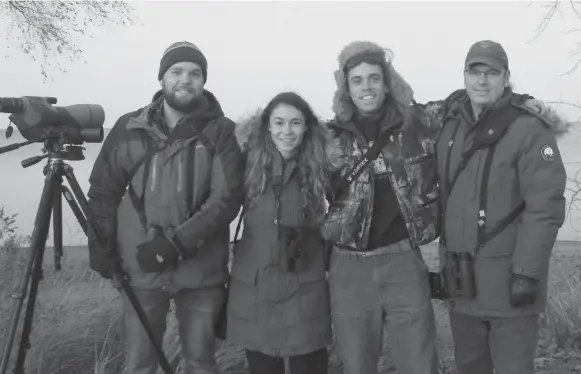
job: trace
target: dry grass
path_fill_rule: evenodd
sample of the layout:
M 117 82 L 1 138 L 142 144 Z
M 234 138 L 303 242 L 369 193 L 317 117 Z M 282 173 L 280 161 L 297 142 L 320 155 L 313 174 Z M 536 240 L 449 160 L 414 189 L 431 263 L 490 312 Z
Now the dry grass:
M 37 303 L 31 338 L 32 346 L 27 355 L 26 372 L 32 374 L 92 373 L 99 374 L 119 373 L 123 360 L 122 321 L 120 317 L 120 305 L 116 290 L 88 268 L 86 247 L 66 247 L 61 272 L 55 272 L 52 259 L 52 249 L 48 249 L 45 258 L 44 274 Z M 551 277 L 551 294 L 548 308 L 542 319 L 542 333 L 539 349 L 538 368 L 541 373 L 566 373 L 581 362 L 581 255 L 573 248 L 557 249 L 554 256 Z M 18 282 L 22 270 L 27 249 L 15 251 L 0 250 L 0 336 L 5 337 L 12 305 L 9 296 Z M 165 337 L 164 349 L 174 368 L 181 374 L 179 347 L 175 317 L 172 312 L 168 317 L 168 330 Z M 217 359 L 221 368 L 242 370 L 245 365 L 243 353 L 239 349 L 219 341 Z M 396 373 L 387 343 L 380 363 L 381 373 Z M 446 319 L 442 308 L 437 308 L 441 345 L 450 347 L 449 337 L 443 333 L 448 328 L 441 324 Z M 336 351 L 332 346 L 331 350 L 332 366 L 329 373 L 342 373 Z M 451 357 L 442 357 L 442 373 L 453 373 Z M 11 355 L 14 362 L 18 345 L 19 332 Z M 451 350 L 441 349 L 440 353 L 449 355 Z
M 537 355 L 537 368 L 553 371 L 557 369 L 564 370 L 571 370 L 576 373 L 581 372 L 581 256 L 578 245 L 574 245 L 554 252 L 551 271 L 549 300 L 547 308 L 541 319 L 541 333 Z

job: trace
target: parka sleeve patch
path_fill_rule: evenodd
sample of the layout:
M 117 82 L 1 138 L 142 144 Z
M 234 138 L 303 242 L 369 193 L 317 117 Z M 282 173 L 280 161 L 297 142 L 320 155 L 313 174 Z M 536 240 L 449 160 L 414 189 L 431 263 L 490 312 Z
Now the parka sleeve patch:
M 554 147 L 550 144 L 545 144 L 541 147 L 540 152 L 541 156 L 544 161 L 549 162 L 554 162 L 557 156 Z

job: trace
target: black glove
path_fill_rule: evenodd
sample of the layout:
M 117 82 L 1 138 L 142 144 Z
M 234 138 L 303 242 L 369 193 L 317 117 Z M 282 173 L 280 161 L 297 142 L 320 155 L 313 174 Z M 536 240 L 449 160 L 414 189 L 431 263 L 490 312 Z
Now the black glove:
M 538 280 L 529 277 L 524 275 L 518 274 L 513 274 L 511 279 L 510 296 L 510 306 L 515 307 L 533 304 L 536 301 L 537 293 Z
M 183 247 L 176 236 L 170 241 L 166 236 L 162 235 L 152 240 L 137 245 L 138 252 L 137 255 L 137 260 L 141 270 L 147 273 L 161 272 L 176 264 L 181 259 L 184 257 L 184 253 Z
M 89 254 L 90 268 L 100 274 L 104 279 L 112 279 L 116 270 L 121 268 L 121 259 L 117 251 L 109 250 L 96 241 L 91 245 L 89 247 Z

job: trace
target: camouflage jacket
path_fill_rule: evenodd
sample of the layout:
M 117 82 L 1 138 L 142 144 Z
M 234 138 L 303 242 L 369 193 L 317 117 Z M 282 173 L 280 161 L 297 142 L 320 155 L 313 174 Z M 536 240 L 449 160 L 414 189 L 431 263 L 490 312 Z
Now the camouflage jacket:
M 443 102 L 439 101 L 424 105 L 413 103 L 402 116 L 403 120 L 396 123 L 384 123 L 380 133 L 392 130 L 393 134 L 381 152 L 387 168 L 388 177 L 399 203 L 399 209 L 406 224 L 410 239 L 417 245 L 423 245 L 433 241 L 439 236 L 440 218 L 435 153 L 435 140 L 441 126 L 441 117 Z M 366 166 L 359 178 L 350 184 L 348 189 L 338 196 L 331 196 L 329 209 L 322 230 L 324 238 L 332 245 L 359 251 L 367 249 L 373 207 L 374 185 L 370 169 Z M 328 123 L 338 142 L 343 154 L 343 165 L 336 173 L 336 178 L 343 178 L 353 168 L 370 146 L 357 129 L 353 122 L 341 122 L 334 120 Z

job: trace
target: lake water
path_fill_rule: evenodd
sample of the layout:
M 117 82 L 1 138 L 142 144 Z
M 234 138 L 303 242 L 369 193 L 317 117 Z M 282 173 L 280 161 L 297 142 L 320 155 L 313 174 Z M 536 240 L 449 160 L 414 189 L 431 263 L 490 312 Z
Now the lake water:
M 20 234 L 27 235 L 31 233 L 44 182 L 43 168 L 46 163 L 46 159 L 33 166 L 24 169 L 21 165 L 21 161 L 32 156 L 42 155 L 42 144 L 33 144 L 8 153 L 0 154 L 0 206 L 4 206 L 8 214 L 18 213 L 17 222 L 20 229 Z M 581 168 L 581 152 L 578 145 L 580 140 L 579 133 L 577 129 L 558 142 L 566 165 L 570 179 L 575 177 L 575 172 Z M 88 179 L 94 162 L 97 156 L 102 144 L 84 144 L 86 160 L 69 162 L 86 196 L 89 186 Z M 63 237 L 66 245 L 86 245 L 86 239 L 67 203 L 63 200 Z M 581 229 L 581 214 L 574 210 L 572 217 L 573 224 L 568 220 L 560 231 L 558 240 L 577 240 L 580 234 L 573 229 L 576 228 Z M 25 140 L 20 135 L 16 129 L 11 139 L 6 139 L 3 133 L 0 133 L 0 147 Z M 237 219 L 231 223 L 231 230 L 233 235 L 237 221 Z M 52 245 L 52 234 L 46 245 Z M 575 187 L 571 183 L 569 187 Z

